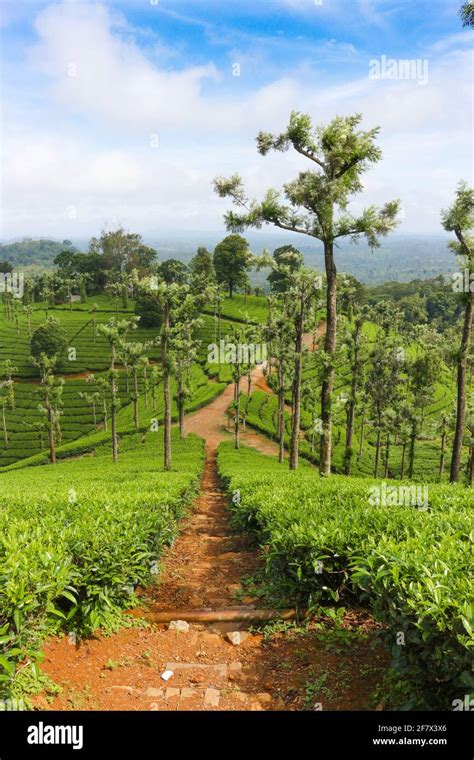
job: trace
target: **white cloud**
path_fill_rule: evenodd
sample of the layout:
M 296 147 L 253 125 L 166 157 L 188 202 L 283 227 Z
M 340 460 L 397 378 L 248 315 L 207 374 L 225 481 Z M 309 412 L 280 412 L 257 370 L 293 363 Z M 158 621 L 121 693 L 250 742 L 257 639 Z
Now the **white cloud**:
M 341 84 L 329 84 L 328 75 L 299 67 L 290 74 L 250 90 L 246 81 L 225 79 L 212 63 L 175 72 L 150 61 L 136 44 L 124 19 L 103 6 L 71 3 L 46 8 L 37 18 L 38 41 L 31 53 L 30 64 L 48 77 L 48 91 L 41 97 L 45 116 L 41 131 L 36 124 L 33 105 L 30 120 L 23 105 L 16 110 L 23 119 L 13 118 L 6 126 L 3 138 L 4 211 L 2 235 L 9 236 L 26 234 L 89 235 L 113 219 L 144 233 L 165 229 L 206 229 L 220 227 L 226 203 L 213 195 L 211 183 L 213 176 L 240 171 L 252 193 L 259 195 L 269 186 L 279 186 L 305 165 L 300 156 L 279 153 L 263 158 L 256 154 L 254 138 L 258 130 L 283 130 L 292 108 L 311 112 L 317 124 L 339 113 L 363 112 L 366 126 L 380 125 L 384 160 L 367 177 L 363 203 L 378 203 L 400 196 L 406 209 L 406 230 L 439 231 L 439 208 L 448 205 L 458 179 L 467 175 L 471 143 L 469 55 L 461 41 L 451 40 L 441 52 L 429 50 L 429 83 L 422 87 L 415 81 L 372 81 L 367 77 L 348 73 Z M 149 136 L 158 132 L 159 146 L 152 149 Z M 66 215 L 72 205 L 77 210 L 74 220 Z
M 471 50 L 474 40 L 474 30 L 470 29 L 466 29 L 458 33 L 452 34 L 442 38 L 430 46 L 430 50 L 434 52 L 443 52 L 453 47 L 468 46 Z
M 31 54 L 32 64 L 49 75 L 53 82 L 53 94 L 61 104 L 104 121 L 134 127 L 145 127 L 174 126 L 187 111 L 201 114 L 201 90 L 204 80 L 216 76 L 216 70 L 212 65 L 190 68 L 182 72 L 157 70 L 133 43 L 112 32 L 115 20 L 106 6 L 66 3 L 58 6 L 50 6 L 38 15 L 36 26 L 40 39 Z M 119 23 L 118 32 L 123 24 L 119 18 Z

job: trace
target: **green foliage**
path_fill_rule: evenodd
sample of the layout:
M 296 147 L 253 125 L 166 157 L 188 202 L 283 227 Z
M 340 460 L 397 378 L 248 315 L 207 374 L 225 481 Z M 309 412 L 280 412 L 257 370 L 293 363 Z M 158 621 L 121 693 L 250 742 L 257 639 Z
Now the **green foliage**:
M 46 322 L 35 330 L 31 338 L 30 346 L 31 350 L 31 355 L 36 359 L 40 359 L 41 354 L 45 354 L 48 358 L 61 358 L 65 351 L 67 343 L 66 333 L 62 330 L 59 320 L 50 317 Z
M 60 470 L 52 467 L 38 468 L 32 481 L 30 469 L 1 475 L 0 506 L 0 641 L 3 653 L 0 659 L 0 685 L 10 689 L 16 673 L 16 666 L 26 655 L 33 664 L 40 659 L 40 640 L 47 633 L 61 629 L 79 635 L 114 625 L 121 610 L 134 604 L 134 587 L 149 583 L 163 547 L 175 538 L 177 522 L 197 488 L 203 460 L 203 443 L 194 436 L 188 436 L 185 442 L 174 441 L 176 471 L 162 472 L 160 465 L 161 435 L 149 433 L 144 444 L 136 437 L 122 454 L 119 469 L 110 460 L 108 447 L 98 448 L 94 459 L 87 458 L 63 463 Z
M 122 272 L 131 273 L 135 270 L 145 273 L 153 263 L 156 257 L 156 251 L 144 245 L 139 234 L 127 232 L 122 228 L 108 232 L 102 232 L 99 238 L 91 238 L 89 252 L 100 257 L 103 269 L 108 269 Z
M 429 507 L 426 512 L 410 506 L 373 506 L 369 500 L 370 490 L 378 481 L 337 476 L 320 478 L 308 467 L 292 472 L 272 459 L 249 449 L 235 450 L 226 442 L 219 448 L 219 471 L 230 492 L 240 494 L 231 502 L 236 522 L 254 531 L 265 548 L 268 576 L 281 593 L 306 604 L 344 601 L 370 605 L 375 615 L 384 625 L 386 641 L 400 670 L 410 679 L 414 694 L 428 707 L 450 707 L 453 699 L 462 697 L 473 685 L 469 672 L 474 641 L 473 628 L 474 590 L 472 580 L 472 514 L 474 495 L 470 489 L 445 485 L 429 485 Z M 398 633 L 404 633 L 405 645 L 397 645 Z
M 304 262 L 304 258 L 300 251 L 292 245 L 285 245 L 274 250 L 273 255 L 276 264 L 276 268 L 271 271 L 268 277 L 272 293 L 282 293 L 290 288 L 289 274 L 302 266 Z M 288 275 L 285 271 L 286 267 L 288 270 Z
M 14 267 L 27 266 L 33 264 L 41 266 L 51 266 L 55 257 L 64 249 L 66 241 L 60 242 L 44 239 L 34 240 L 30 238 L 25 238 L 19 242 L 4 244 L 0 244 L 0 258 L 8 260 Z M 9 271 L 4 269 L 0 269 L 1 272 Z
M 148 328 L 161 328 L 163 319 L 162 308 L 155 293 L 151 291 L 140 290 L 135 301 L 135 314 L 140 317 L 140 326 Z
M 215 282 L 215 273 L 212 254 L 204 247 L 199 247 L 195 256 L 191 260 L 189 267 L 189 271 L 193 281 L 209 284 Z
M 474 27 L 474 3 L 472 0 L 468 0 L 464 2 L 459 12 L 463 25 L 463 26 L 467 26 Z
M 247 241 L 241 236 L 237 234 L 226 236 L 216 247 L 214 253 L 213 260 L 216 277 L 218 283 L 223 283 L 228 287 L 229 293 L 229 297 L 232 298 L 234 290 L 246 284 L 246 272 L 250 265 L 250 254 Z
M 166 283 L 170 284 L 174 283 L 179 284 L 185 284 L 187 277 L 187 268 L 184 263 L 177 259 L 172 258 L 164 261 L 159 265 L 158 270 L 160 276 Z

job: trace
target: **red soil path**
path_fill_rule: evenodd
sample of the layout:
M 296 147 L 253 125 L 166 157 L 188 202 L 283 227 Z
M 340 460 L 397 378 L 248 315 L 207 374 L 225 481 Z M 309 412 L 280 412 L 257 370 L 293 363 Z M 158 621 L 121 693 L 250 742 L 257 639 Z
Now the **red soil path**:
M 42 670 L 63 688 L 57 696 L 40 695 L 33 700 L 40 709 L 131 710 L 283 710 L 306 709 L 324 709 L 367 709 L 375 678 L 385 669 L 385 657 L 374 640 L 370 649 L 364 641 L 330 651 L 325 640 L 319 640 L 311 629 L 296 635 L 283 631 L 268 639 L 259 633 L 245 631 L 245 623 L 192 624 L 182 633 L 163 625 L 125 628 L 113 635 L 95 637 L 73 643 L 67 637 L 53 639 L 47 642 Z M 233 398 L 233 388 L 229 385 L 221 395 L 205 407 L 187 417 L 186 429 L 204 438 L 206 443 L 206 461 L 201 483 L 201 492 L 175 543 L 167 552 L 156 585 L 146 592 L 149 611 L 195 609 L 215 610 L 259 606 L 253 595 L 259 586 L 244 581 L 262 568 L 262 556 L 246 537 L 232 532 L 226 496 L 219 485 L 216 462 L 217 447 L 221 441 L 232 439 L 226 427 L 226 412 Z M 277 445 L 248 428 L 241 436 L 241 442 L 267 454 L 277 454 Z M 345 626 L 366 629 L 369 642 L 375 635 L 375 626 L 366 614 L 346 616 Z M 258 366 L 253 373 L 253 386 L 271 393 Z M 228 632 L 241 632 L 242 642 L 234 645 L 227 637 Z M 318 695 L 307 685 L 319 681 L 325 684 Z M 167 682 L 160 676 L 169 669 L 173 674 Z

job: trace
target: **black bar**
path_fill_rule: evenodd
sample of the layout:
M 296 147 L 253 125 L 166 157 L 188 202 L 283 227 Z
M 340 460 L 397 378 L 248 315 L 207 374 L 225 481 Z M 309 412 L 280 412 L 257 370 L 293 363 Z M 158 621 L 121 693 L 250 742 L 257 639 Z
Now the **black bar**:
M 268 757 L 270 752 L 281 754 L 283 746 L 293 746 L 292 756 L 305 755 L 315 759 L 324 751 L 335 757 L 369 757 L 448 758 L 458 760 L 473 760 L 473 721 L 470 712 L 80 712 L 35 712 L 0 712 L 0 760 L 19 760 L 24 757 L 53 758 L 104 758 L 116 752 L 118 757 L 135 757 L 146 752 L 157 758 L 173 752 L 181 757 L 185 751 L 208 752 L 223 755 L 236 750 L 242 755 Z M 79 746 L 81 742 L 79 727 L 82 727 L 82 745 L 74 750 L 72 744 L 31 744 L 28 739 L 68 738 Z M 55 726 L 70 727 L 62 733 L 55 734 Z

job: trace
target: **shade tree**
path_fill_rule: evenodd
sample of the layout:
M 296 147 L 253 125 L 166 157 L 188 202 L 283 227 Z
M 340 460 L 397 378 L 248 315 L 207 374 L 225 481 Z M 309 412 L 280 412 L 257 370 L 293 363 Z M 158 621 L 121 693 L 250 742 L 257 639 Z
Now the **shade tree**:
M 347 238 L 353 242 L 364 236 L 370 247 L 375 248 L 380 245 L 379 238 L 396 227 L 399 201 L 388 202 L 381 208 L 370 206 L 357 215 L 348 211 L 349 199 L 363 190 L 361 178 L 366 169 L 381 160 L 381 149 L 375 144 L 380 129 L 360 130 L 361 114 L 345 117 L 337 117 L 325 126 L 314 127 L 310 115 L 292 112 L 287 129 L 278 135 L 261 131 L 257 137 L 257 149 L 262 156 L 273 150 L 283 152 L 291 149 L 308 160 L 312 168 L 301 172 L 296 178 L 283 186 L 283 195 L 274 189 L 269 189 L 261 201 L 248 198 L 239 175 L 235 174 L 229 178 L 216 177 L 215 188 L 220 197 L 230 197 L 236 209 L 225 213 L 226 229 L 238 233 L 249 227 L 261 228 L 263 224 L 271 224 L 281 229 L 310 236 L 322 241 L 327 282 L 326 297 L 326 321 L 325 352 L 332 356 L 336 349 L 337 319 L 337 271 L 334 252 L 338 239 Z M 321 387 L 321 416 L 323 423 L 320 450 L 320 469 L 328 475 L 331 470 L 332 438 L 331 431 L 331 400 L 334 384 L 334 365 L 328 361 L 327 373 Z

